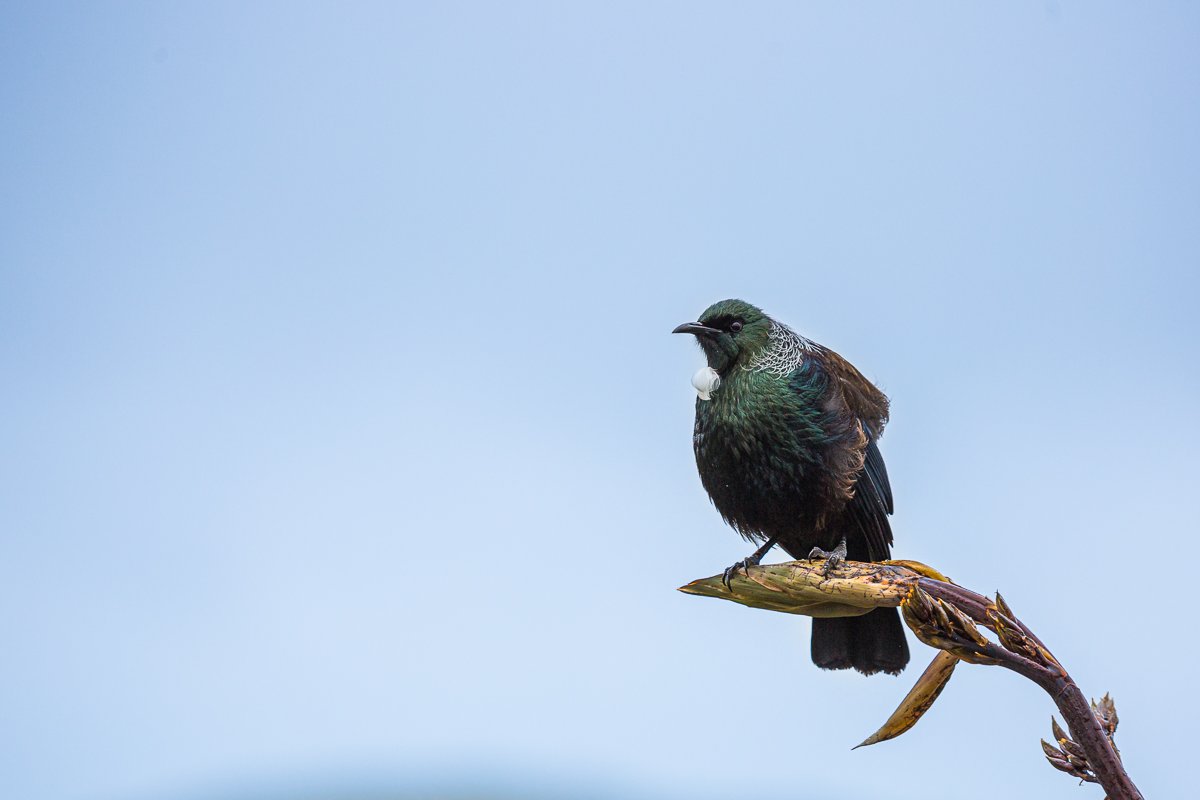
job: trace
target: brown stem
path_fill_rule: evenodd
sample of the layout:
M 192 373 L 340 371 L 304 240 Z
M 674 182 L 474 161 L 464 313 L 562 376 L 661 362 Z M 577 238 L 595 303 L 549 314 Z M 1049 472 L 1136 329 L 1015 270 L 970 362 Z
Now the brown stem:
M 1143 796 L 1126 772 L 1112 742 L 1106 734 L 1085 698 L 1073 680 L 1065 672 L 1063 676 L 1036 682 L 1050 695 L 1066 722 L 1073 739 L 1084 749 L 1089 765 L 1106 792 L 1109 800 L 1143 800 Z
M 1049 694 L 1067 723 L 1073 739 L 1084 749 L 1090 767 L 1107 793 L 1109 800 L 1142 800 L 1142 795 L 1126 772 L 1114 747 L 1083 695 L 1069 674 L 1056 662 L 1057 670 L 1048 669 L 999 647 L 987 647 L 988 652 L 999 664 L 1033 681 Z M 954 604 L 980 623 L 992 627 L 986 612 L 991 603 L 987 598 L 960 586 L 922 577 L 919 582 L 922 589 L 932 596 Z M 1013 619 L 1023 633 L 1049 653 L 1039 639 L 1018 619 Z
M 953 603 L 966 612 L 980 623 L 991 627 L 986 612 L 987 608 L 992 605 L 992 601 L 986 597 L 956 584 L 948 583 L 921 576 L 918 581 L 920 587 L 934 597 L 939 597 Z M 1019 620 L 1014 620 L 1023 633 L 1048 652 L 1049 650 L 1034 633 Z

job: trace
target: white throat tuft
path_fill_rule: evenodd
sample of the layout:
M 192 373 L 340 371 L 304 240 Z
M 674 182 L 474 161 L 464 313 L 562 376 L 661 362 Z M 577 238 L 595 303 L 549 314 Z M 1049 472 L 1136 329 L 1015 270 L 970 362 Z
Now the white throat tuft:
M 696 390 L 700 399 L 706 401 L 711 400 L 711 394 L 719 388 L 721 381 L 720 375 L 712 367 L 704 366 L 692 376 L 692 385 Z

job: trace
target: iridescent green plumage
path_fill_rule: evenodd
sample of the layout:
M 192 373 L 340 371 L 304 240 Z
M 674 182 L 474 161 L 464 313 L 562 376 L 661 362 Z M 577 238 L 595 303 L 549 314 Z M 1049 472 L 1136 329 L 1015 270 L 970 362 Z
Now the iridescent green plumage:
M 694 447 L 701 479 L 713 502 L 727 522 L 747 539 L 779 544 L 795 558 L 807 558 L 813 548 L 832 551 L 844 540 L 850 559 L 875 562 L 890 557 L 892 496 L 877 440 L 887 422 L 888 399 L 843 358 L 771 319 L 756 307 L 742 301 L 726 299 L 708 308 L 696 323 L 682 325 L 675 331 L 695 334 L 721 381 L 709 400 L 697 399 Z M 899 615 L 882 609 L 860 618 L 814 620 L 813 659 L 825 668 L 855 668 L 868 674 L 879 671 L 898 672 L 909 660 Z

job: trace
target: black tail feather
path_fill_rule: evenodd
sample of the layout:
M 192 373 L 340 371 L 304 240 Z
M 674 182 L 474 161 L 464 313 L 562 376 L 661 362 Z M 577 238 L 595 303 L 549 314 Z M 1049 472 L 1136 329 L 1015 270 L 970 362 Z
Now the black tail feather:
M 898 609 L 880 608 L 858 617 L 814 618 L 811 643 L 812 661 L 823 669 L 854 669 L 866 675 L 878 673 L 898 674 L 907 665 L 910 655 Z

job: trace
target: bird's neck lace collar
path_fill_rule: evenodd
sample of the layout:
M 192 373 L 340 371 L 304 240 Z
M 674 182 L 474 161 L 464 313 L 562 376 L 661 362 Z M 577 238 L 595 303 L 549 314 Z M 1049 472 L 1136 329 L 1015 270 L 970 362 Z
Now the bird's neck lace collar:
M 815 350 L 814 343 L 795 332 L 785 325 L 772 321 L 768 332 L 769 344 L 747 364 L 741 368 L 746 372 L 768 372 L 777 377 L 782 377 L 790 373 L 802 364 L 807 356 Z

